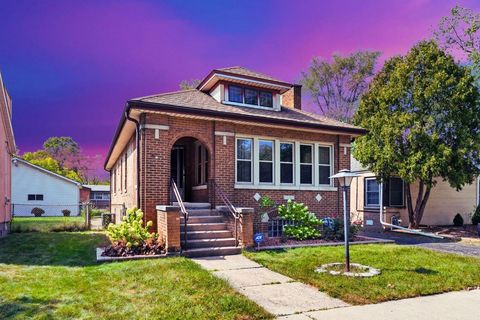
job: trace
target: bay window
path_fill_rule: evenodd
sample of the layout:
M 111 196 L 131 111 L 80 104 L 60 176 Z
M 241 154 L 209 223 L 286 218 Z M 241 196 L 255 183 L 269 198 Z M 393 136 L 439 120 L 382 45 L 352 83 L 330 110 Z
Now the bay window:
M 236 152 L 237 160 L 237 172 L 236 170 L 237 177 L 236 182 L 252 182 L 252 166 L 253 144 L 253 139 L 237 139 Z
M 263 140 L 259 140 L 259 183 L 273 183 L 274 170 L 273 168 L 274 164 L 274 160 L 273 151 L 274 153 L 273 141 Z
M 314 146 L 310 145 L 301 144 L 300 147 L 300 184 L 307 184 L 309 185 L 313 184 L 313 147 Z
M 332 172 L 331 157 L 331 147 L 329 146 L 319 146 L 318 151 L 318 164 L 319 180 L 319 184 L 322 185 L 329 185 L 331 184 L 330 179 L 331 174 L 332 176 L 333 170 Z
M 282 142 L 280 145 L 280 183 L 285 184 L 294 184 L 294 176 L 293 172 L 294 168 L 294 150 L 293 152 L 294 147 L 294 143 L 286 143 Z

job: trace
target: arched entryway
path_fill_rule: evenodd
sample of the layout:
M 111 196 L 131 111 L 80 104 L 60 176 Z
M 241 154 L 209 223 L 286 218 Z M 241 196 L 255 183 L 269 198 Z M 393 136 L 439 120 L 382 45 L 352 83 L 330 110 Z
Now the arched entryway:
M 197 139 L 192 137 L 184 137 L 177 140 L 171 148 L 170 165 L 170 177 L 176 184 L 180 192 L 183 201 L 188 202 L 209 202 L 208 185 L 210 170 L 210 153 L 206 145 Z M 175 203 L 176 200 L 172 190 L 170 193 L 170 200 Z

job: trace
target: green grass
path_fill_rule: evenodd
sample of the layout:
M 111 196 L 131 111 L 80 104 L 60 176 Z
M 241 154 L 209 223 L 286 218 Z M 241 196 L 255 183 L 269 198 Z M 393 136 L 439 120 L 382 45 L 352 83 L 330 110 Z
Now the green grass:
M 334 276 L 327 273 L 318 273 L 313 271 L 323 263 L 344 262 L 344 247 L 327 247 L 303 248 L 280 251 L 246 252 L 245 255 L 270 269 L 300 281 L 314 286 L 332 296 L 353 304 L 364 304 L 445 292 L 480 286 L 480 259 L 449 254 L 439 253 L 424 249 L 404 246 L 390 245 L 359 245 L 351 247 L 351 261 L 381 269 L 381 275 L 370 278 L 355 278 L 344 276 Z
M 171 258 L 96 264 L 95 259 L 95 247 L 107 243 L 104 233 L 83 232 L 71 233 L 24 233 L 12 234 L 0 240 L 0 319 L 263 319 L 271 317 L 257 305 L 236 293 L 227 284 L 186 258 Z
M 63 228 L 67 228 L 75 226 L 84 226 L 85 222 L 85 218 L 81 216 L 67 217 L 60 216 L 56 217 L 14 217 L 14 218 L 11 224 L 11 232 L 49 232 L 56 229 Z

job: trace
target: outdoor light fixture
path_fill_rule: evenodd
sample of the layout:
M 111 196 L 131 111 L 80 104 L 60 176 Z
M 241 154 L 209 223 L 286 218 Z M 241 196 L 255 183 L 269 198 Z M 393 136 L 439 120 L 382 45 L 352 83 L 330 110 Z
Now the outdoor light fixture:
M 345 254 L 346 263 L 345 264 L 346 272 L 350 272 L 350 266 L 349 243 L 349 236 L 350 216 L 347 212 L 347 191 L 349 188 L 354 177 L 359 176 L 356 174 L 351 172 L 347 169 L 342 169 L 336 174 L 329 178 L 337 179 L 340 186 L 343 192 L 343 198 L 344 220 Z

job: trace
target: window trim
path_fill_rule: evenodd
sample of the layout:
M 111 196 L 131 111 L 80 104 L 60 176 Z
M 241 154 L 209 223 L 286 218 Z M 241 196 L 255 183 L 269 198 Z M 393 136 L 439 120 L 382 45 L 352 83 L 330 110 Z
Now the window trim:
M 377 204 L 368 204 L 367 199 L 368 199 L 367 194 L 368 194 L 368 190 L 367 188 L 368 184 L 367 181 L 371 181 L 372 180 L 376 182 L 377 182 L 378 187 L 379 201 L 380 202 L 380 194 L 381 190 L 380 189 L 381 185 L 376 181 L 376 177 L 365 177 L 364 180 L 364 207 L 367 208 L 380 208 L 380 203 Z
M 333 160 L 335 157 L 335 146 L 334 142 L 299 140 L 285 140 L 267 136 L 257 136 L 240 134 L 235 136 L 235 189 L 248 189 L 281 190 L 301 190 L 324 191 L 337 191 L 338 188 L 334 185 L 331 178 L 331 185 L 320 185 L 316 168 L 318 146 L 325 146 L 330 147 L 331 152 L 330 156 L 332 165 L 332 170 L 335 170 L 335 164 Z M 275 148 L 274 155 L 275 155 L 274 166 L 275 171 L 274 178 L 275 184 L 259 183 L 258 152 L 258 140 L 271 140 L 275 141 L 274 148 Z M 253 174 L 251 182 L 238 182 L 237 161 L 238 161 L 237 152 L 237 141 L 241 139 L 252 140 L 252 150 L 253 154 L 252 171 Z M 279 150 L 280 142 L 289 142 L 294 144 L 294 184 L 280 184 L 280 157 Z M 307 144 L 312 146 L 313 150 L 313 157 L 312 161 L 313 171 L 312 184 L 300 184 L 300 167 L 299 150 L 300 144 Z
M 254 183 L 254 162 L 255 156 L 254 158 L 255 145 L 255 141 L 253 138 L 241 137 L 240 137 L 235 139 L 235 147 L 234 145 L 235 151 L 235 183 L 238 184 L 248 185 Z M 250 181 L 238 181 L 238 172 L 237 165 L 238 161 L 242 161 L 249 162 L 251 163 L 250 170 Z M 251 142 L 251 146 L 250 159 L 238 159 L 238 141 L 241 140 L 247 140 Z
M 316 175 L 316 180 L 318 181 L 318 185 L 323 186 L 332 186 L 333 184 L 333 179 L 329 178 L 329 183 L 327 184 L 321 184 L 320 181 L 319 171 L 320 173 L 319 167 L 322 166 L 327 166 L 330 168 L 329 173 L 329 177 L 331 177 L 334 173 L 334 165 L 333 150 L 334 150 L 332 145 L 317 144 L 315 147 L 317 149 L 315 154 L 317 155 L 317 159 L 316 164 L 318 172 Z M 329 163 L 328 165 L 322 164 L 319 163 L 320 158 L 319 157 L 319 148 L 321 147 L 330 149 L 329 150 Z
M 260 151 L 260 142 L 267 142 L 271 143 L 272 149 L 272 160 L 261 160 L 259 156 L 258 157 L 258 183 L 261 185 L 274 185 L 276 184 L 275 173 L 275 164 L 276 160 L 275 153 L 276 148 L 275 147 L 275 140 L 259 139 L 258 140 L 257 144 L 258 154 Z M 261 182 L 260 179 L 260 163 L 270 163 L 272 167 L 272 181 L 270 182 Z
M 299 185 L 306 186 L 311 186 L 316 185 L 316 181 L 315 176 L 316 176 L 315 171 L 315 151 L 316 147 L 315 144 L 301 143 L 299 143 L 299 166 L 300 170 L 299 181 Z M 301 180 L 301 166 L 303 165 L 310 165 L 312 169 L 311 179 L 312 183 L 302 183 Z M 309 146 L 311 149 L 312 154 L 312 158 L 310 163 L 307 163 L 301 162 L 301 146 Z
M 27 194 L 27 201 L 44 201 L 44 194 Z M 33 196 L 34 199 L 30 199 L 30 196 Z M 41 198 L 41 199 L 38 198 L 42 197 Z
M 264 109 L 267 110 L 275 110 L 276 104 L 275 100 L 277 93 L 271 90 L 238 84 L 226 84 L 226 93 L 225 100 L 222 102 L 229 104 L 241 106 L 245 106 Z M 253 90 L 257 92 L 257 104 L 250 104 L 245 102 L 245 89 Z M 232 101 L 230 99 L 230 87 L 236 87 L 241 89 L 242 102 Z M 272 106 L 265 106 L 260 104 L 260 96 L 261 92 L 269 93 L 272 97 Z
M 295 161 L 296 155 L 295 148 L 295 144 L 294 142 L 284 141 L 280 141 L 279 144 L 278 151 L 279 175 L 279 179 L 278 181 L 280 185 L 286 185 L 290 186 L 291 185 L 295 185 L 296 178 L 296 174 Z M 290 183 L 282 183 L 281 179 L 282 169 L 281 171 L 282 166 L 281 165 L 284 164 L 291 164 L 292 166 L 292 182 Z M 281 158 L 281 145 L 283 144 L 290 144 L 292 147 L 292 161 L 290 162 L 282 161 Z

